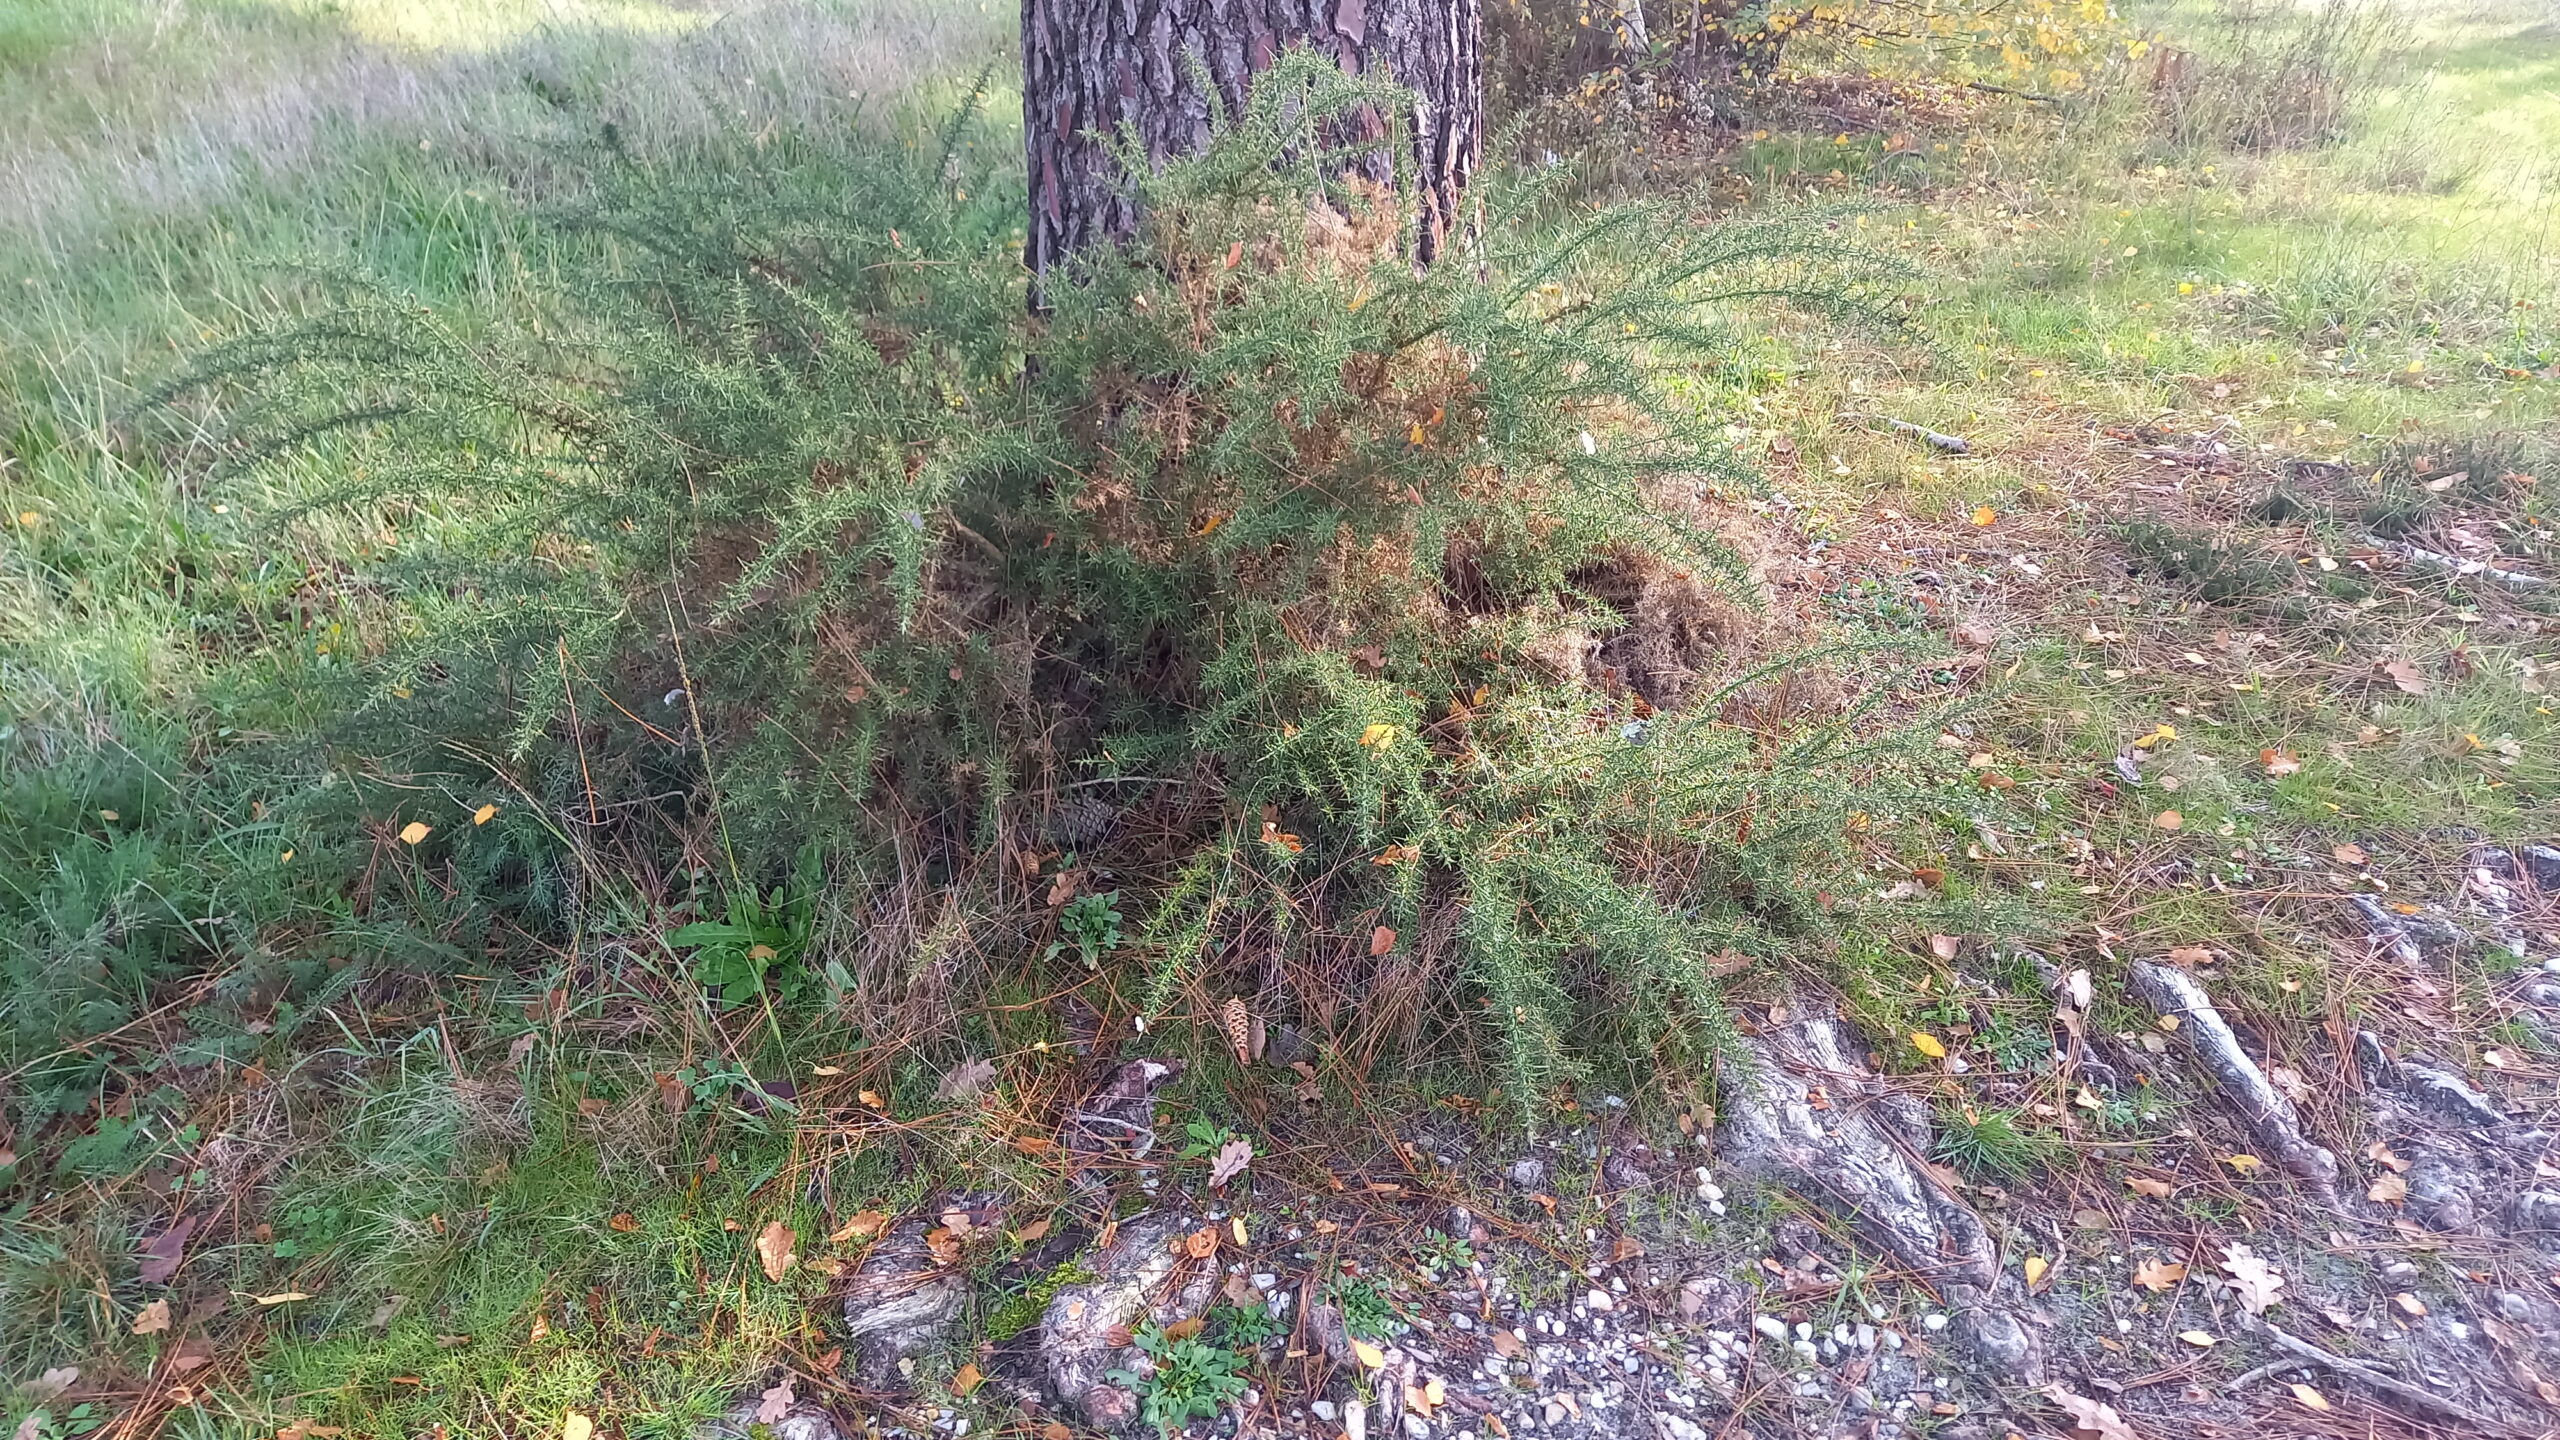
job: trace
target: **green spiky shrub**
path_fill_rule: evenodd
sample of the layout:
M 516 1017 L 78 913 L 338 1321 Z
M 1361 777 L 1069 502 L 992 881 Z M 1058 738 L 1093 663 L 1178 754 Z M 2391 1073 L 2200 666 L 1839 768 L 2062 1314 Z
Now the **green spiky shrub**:
M 353 284 L 326 314 L 249 334 L 210 354 L 191 383 L 235 398 L 235 437 L 250 468 L 352 429 L 369 457 L 323 505 L 420 507 L 440 526 L 386 576 L 414 619 L 373 671 L 403 702 L 355 710 L 342 740 L 386 760 L 483 753 L 561 817 L 565 840 L 766 884 L 813 842 L 846 880 L 884 873 L 994 893 L 996 870 L 1043 862 L 1064 794 L 1159 793 L 1147 843 L 1081 862 L 1117 868 L 1137 929 L 1112 960 L 1142 1021 L 1248 928 L 1306 952 L 1410 953 L 1435 916 L 1455 915 L 1430 955 L 1467 1002 L 1454 1034 L 1527 1107 L 1607 1053 L 1641 1065 L 1685 1051 L 1717 1023 L 1708 956 L 1775 953 L 1812 922 L 1811 881 L 1840 861 L 1858 749 L 1876 737 L 1854 712 L 1782 726 L 1728 719 L 1735 686 L 1650 696 L 1572 662 L 1573 643 L 1621 631 L 1631 586 L 1738 591 L 1736 561 L 1693 517 L 1703 483 L 1739 480 L 1693 378 L 1722 363 L 1732 317 L 1765 302 L 1862 313 L 1874 271 L 1821 222 L 1710 222 L 1684 198 L 1576 213 L 1521 176 L 1486 180 L 1482 232 L 1428 270 L 1409 262 L 1410 211 L 1334 181 L 1350 116 L 1400 113 L 1399 94 L 1302 55 L 1277 65 L 1204 155 L 1132 172 L 1150 222 L 1134 244 L 1085 256 L 1030 309 L 1017 258 L 1020 172 L 966 174 L 949 139 L 810 181 L 785 160 L 680 182 L 616 161 L 583 224 L 619 259 L 518 329 L 461 335 L 397 296 Z M 1059 932 L 1035 902 L 993 927 L 1035 953 Z

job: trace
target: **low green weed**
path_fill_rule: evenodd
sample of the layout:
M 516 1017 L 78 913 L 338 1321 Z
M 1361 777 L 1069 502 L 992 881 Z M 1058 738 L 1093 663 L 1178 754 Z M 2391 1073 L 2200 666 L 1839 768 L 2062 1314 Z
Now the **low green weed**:
M 1213 1417 L 1243 1396 L 1247 1387 L 1242 1356 L 1193 1336 L 1171 1339 L 1162 1327 L 1150 1323 L 1136 1334 L 1134 1344 L 1152 1363 L 1144 1373 L 1125 1370 L 1110 1371 L 1108 1378 L 1130 1389 L 1139 1398 L 1142 1418 L 1169 1437 L 1192 1420 Z

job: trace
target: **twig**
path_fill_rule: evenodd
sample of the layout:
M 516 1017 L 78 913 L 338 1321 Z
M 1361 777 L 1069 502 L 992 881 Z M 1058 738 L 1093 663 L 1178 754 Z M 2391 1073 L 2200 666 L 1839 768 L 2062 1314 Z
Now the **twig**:
M 1966 88 L 1977 91 L 2023 99 L 2038 103 L 2051 104 L 2060 104 L 2060 97 L 1976 81 L 1968 82 Z
M 2307 1361 L 2358 1381 L 2405 1404 L 2471 1427 L 2468 1433 L 2484 1436 L 2510 1432 L 2487 1418 L 2472 1413 L 2453 1402 L 2402 1381 L 2363 1362 L 2348 1359 L 2294 1336 L 2271 1323 L 2262 1322 L 2269 1339 L 2278 1347 Z
M 2458 576 L 2485 576 L 2513 588 L 2524 589 L 2537 588 L 2551 583 L 2546 578 L 2494 566 L 2481 561 L 2463 559 L 2411 544 L 2403 543 L 2394 547 L 2407 558 L 2428 566 L 2451 572 Z
M 1914 423 L 1883 416 L 1861 416 L 1853 418 L 1866 419 L 1882 425 L 1894 432 L 1923 440 L 1933 448 L 1950 454 L 1967 455 L 1971 453 L 1969 443 L 1963 438 L 1938 432 Z

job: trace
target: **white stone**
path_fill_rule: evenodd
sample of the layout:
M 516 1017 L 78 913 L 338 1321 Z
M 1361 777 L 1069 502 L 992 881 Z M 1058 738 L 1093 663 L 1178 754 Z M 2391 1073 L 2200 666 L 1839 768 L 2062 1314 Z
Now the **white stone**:
M 1755 1330 L 1769 1340 L 1783 1342 L 1787 1335 L 1787 1328 L 1784 1322 L 1777 1317 L 1764 1315 L 1754 1317 L 1753 1325 Z
M 1317 1400 L 1309 1403 L 1308 1410 L 1317 1417 L 1329 1423 L 1335 1421 L 1337 1411 L 1334 1403 L 1328 1400 Z
M 1813 1333 L 1809 1323 L 1799 1322 L 1794 1328 L 1795 1338 L 1800 1341 L 1808 1341 L 1812 1339 Z
M 1596 1289 L 1589 1291 L 1585 1302 L 1589 1309 L 1596 1312 L 1606 1312 L 1613 1308 L 1614 1302 L 1608 1292 Z
M 1932 1332 L 1939 1332 L 1945 1330 L 1949 1323 L 1949 1317 L 1942 1313 L 1933 1313 L 1926 1315 L 1923 1319 L 1924 1328 Z

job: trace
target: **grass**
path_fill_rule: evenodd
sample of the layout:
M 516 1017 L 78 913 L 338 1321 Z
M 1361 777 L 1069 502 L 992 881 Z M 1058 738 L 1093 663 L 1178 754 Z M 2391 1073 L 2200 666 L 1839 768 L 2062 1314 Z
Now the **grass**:
M 357 452 L 325 446 L 264 492 L 208 489 L 203 413 L 172 422 L 140 399 L 184 354 L 247 316 L 306 299 L 305 261 L 365 270 L 416 292 L 466 334 L 615 252 L 538 220 L 585 190 L 561 143 L 610 123 L 632 147 L 681 159 L 744 134 L 825 157 L 830 134 L 952 95 L 1006 26 L 975 6 L 765 4 L 727 18 L 656 2 L 112 5 L 0 2 L 0 513 L 0 890 L 13 954 L 10 1212 L 0 1222 L 0 1351 L 22 1377 L 76 1358 L 101 1373 L 159 1377 L 187 1334 L 220 1336 L 215 1363 L 133 1403 L 177 1435 L 261 1432 L 298 1418 L 394 1433 L 548 1431 L 571 1409 L 609 1411 L 626 1434 L 681 1436 L 784 1353 L 816 1356 L 814 1264 L 777 1285 L 759 1274 L 754 1234 L 780 1218 L 809 1248 L 857 1208 L 895 1209 L 958 1170 L 1052 1196 L 1057 1177 L 1008 1143 L 1047 1124 L 1066 1037 L 1025 986 L 947 1024 L 1011 1067 L 992 1111 L 952 1117 L 922 1062 L 877 1060 L 848 1029 L 692 1004 L 660 897 L 508 871 L 444 874 L 397 845 L 395 819 L 539 826 L 505 795 L 403 795 L 317 738 L 346 674 L 411 622 L 363 573 L 450 520 L 429 510 L 298 514 Z M 2548 575 L 2560 425 L 2558 32 L 2496 4 L 2417 11 L 2336 144 L 2247 152 L 2164 133 L 2133 74 L 2065 108 L 1967 95 L 1911 160 L 1832 125 L 1779 126 L 1704 163 L 1769 198 L 1856 198 L 1844 225 L 1925 276 L 1906 340 L 1844 337 L 1772 319 L 1728 369 L 1691 379 L 1700 406 L 1730 406 L 1785 507 L 1764 506 L 1772 606 L 1818 614 L 1827 634 L 1982 632 L 1979 655 L 1910 680 L 1911 713 L 1954 697 L 1920 815 L 1859 836 L 1872 870 L 1797 975 L 1737 978 L 1742 1000 L 1816 976 L 1837 986 L 1873 1035 L 1942 1034 L 2000 1091 L 1963 1089 L 1906 1045 L 1888 1063 L 1943 1089 L 1948 1160 L 2009 1184 L 2072 1154 L 2040 1067 L 2050 1001 L 1988 941 L 2025 936 L 2070 968 L 2196 943 L 2220 950 L 2225 993 L 2268 1021 L 2315 1025 L 2331 1003 L 2445 1046 L 2526 1048 L 2514 1029 L 2422 1026 L 2324 954 L 2309 890 L 2403 894 L 2454 870 L 2472 839 L 2547 836 L 2560 750 L 2547 684 L 2552 601 L 2473 576 L 2382 563 L 2396 541 L 2464 555 L 2464 534 Z M 207 1313 L 168 1335 L 135 1335 L 140 1252 L 207 1196 L 188 1256 Z M 1164 1042 L 1204 1053 L 1169 1113 L 1232 1114 L 1211 1005 L 1181 989 L 1157 1006 Z M 1880 414 L 1967 436 L 1972 456 L 1934 455 L 1862 418 Z M 1357 1328 L 1395 1319 L 1375 1288 L 1345 1288 Z M 2112 1126 L 2169 1153 L 2165 1110 Z M 577 916 L 575 936 L 524 934 L 508 916 Z M 778 1112 L 755 1083 L 799 1082 L 799 1114 Z M 2205 20 L 2183 11 L 2136 17 L 2176 34 Z M 396 923 L 362 901 L 379 890 L 406 897 Z M 1366 1075 L 1328 1056 L 1335 1098 Z M 1454 1062 L 1416 1085 L 1472 1089 Z

